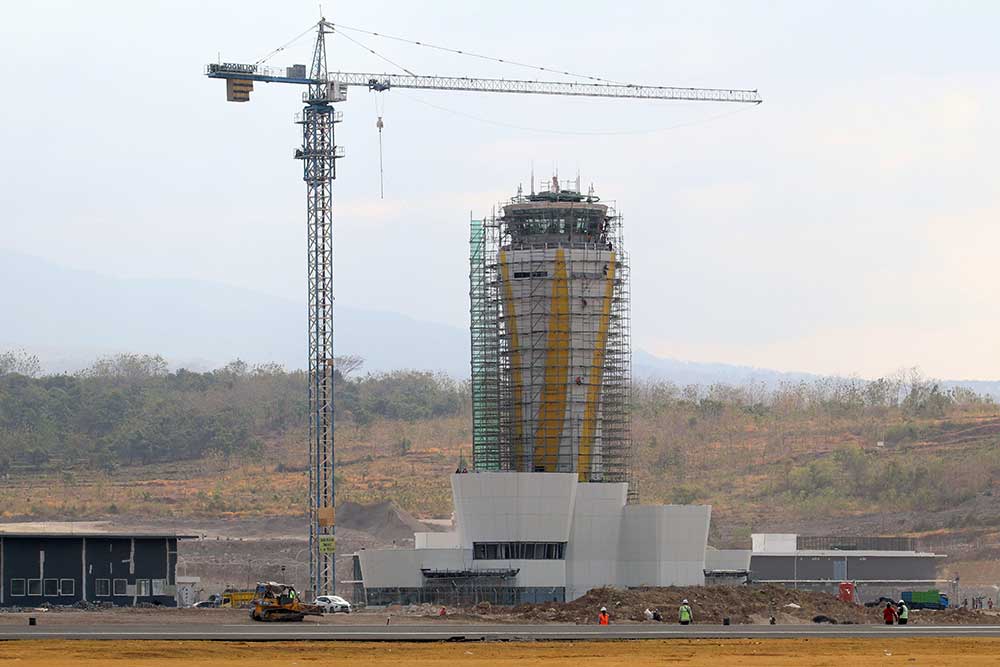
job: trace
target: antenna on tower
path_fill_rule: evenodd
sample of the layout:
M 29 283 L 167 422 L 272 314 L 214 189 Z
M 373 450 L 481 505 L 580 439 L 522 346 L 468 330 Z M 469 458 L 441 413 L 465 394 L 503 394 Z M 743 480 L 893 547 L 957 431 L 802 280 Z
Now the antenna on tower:
M 534 165 L 532 160 L 531 165 L 531 182 L 530 189 L 531 195 L 535 195 L 535 191 L 534 170 Z

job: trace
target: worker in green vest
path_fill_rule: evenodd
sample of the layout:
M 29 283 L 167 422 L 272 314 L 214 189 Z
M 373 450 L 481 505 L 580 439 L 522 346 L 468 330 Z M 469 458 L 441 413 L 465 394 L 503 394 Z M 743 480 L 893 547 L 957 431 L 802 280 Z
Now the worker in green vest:
M 693 617 L 691 608 L 687 599 L 684 599 L 679 609 L 679 623 L 682 625 L 689 625 L 692 621 Z
M 897 616 L 899 625 L 903 625 L 907 624 L 909 611 L 908 607 L 905 603 L 905 601 L 901 599 L 898 605 Z

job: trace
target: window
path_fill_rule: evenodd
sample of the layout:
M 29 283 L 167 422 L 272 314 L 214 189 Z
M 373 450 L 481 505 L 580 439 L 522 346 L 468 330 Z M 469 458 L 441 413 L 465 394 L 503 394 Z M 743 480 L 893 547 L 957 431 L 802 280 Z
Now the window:
M 75 596 L 75 579 L 70 579 L 61 579 L 59 587 L 60 591 L 60 595 L 65 596 Z
M 127 594 L 127 583 L 126 579 L 113 579 L 113 595 L 118 596 L 123 596 Z
M 152 579 L 152 585 L 151 594 L 154 596 L 161 596 L 165 595 L 166 579 Z
M 566 543 L 561 542 L 545 543 L 523 542 L 514 542 L 492 543 L 473 543 L 473 560 L 563 560 L 565 556 L 565 549 Z
M 25 596 L 26 592 L 26 583 L 25 579 L 10 579 L 10 595 L 13 597 L 18 597 Z
M 104 597 L 110 596 L 111 592 L 110 585 L 111 583 L 109 579 L 95 579 L 95 596 Z
M 58 579 L 50 579 L 46 578 L 44 581 L 44 596 L 58 596 L 59 592 Z
M 141 597 L 147 597 L 151 595 L 151 584 L 149 579 L 139 579 L 136 581 L 137 587 L 137 595 Z
M 27 579 L 28 596 L 41 596 L 42 592 L 42 584 L 41 579 Z

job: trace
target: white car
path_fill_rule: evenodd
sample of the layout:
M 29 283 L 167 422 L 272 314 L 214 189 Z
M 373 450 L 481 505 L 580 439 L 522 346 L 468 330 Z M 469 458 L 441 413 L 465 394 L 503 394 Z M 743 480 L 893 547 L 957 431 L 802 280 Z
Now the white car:
M 338 612 L 351 613 L 351 604 L 342 597 L 334 595 L 327 595 L 323 596 L 318 596 L 312 604 L 322 607 L 324 613 L 336 613 Z

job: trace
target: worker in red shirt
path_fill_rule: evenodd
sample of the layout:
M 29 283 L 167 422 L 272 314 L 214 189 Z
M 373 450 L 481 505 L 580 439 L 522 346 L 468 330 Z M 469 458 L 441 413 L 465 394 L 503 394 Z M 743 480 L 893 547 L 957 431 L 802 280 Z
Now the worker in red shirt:
M 897 613 L 895 609 L 892 604 L 887 602 L 885 607 L 883 611 L 883 615 L 884 621 L 886 625 L 893 625 L 897 617 Z
M 598 618 L 598 623 L 601 625 L 608 625 L 610 618 L 606 607 L 601 607 Z

